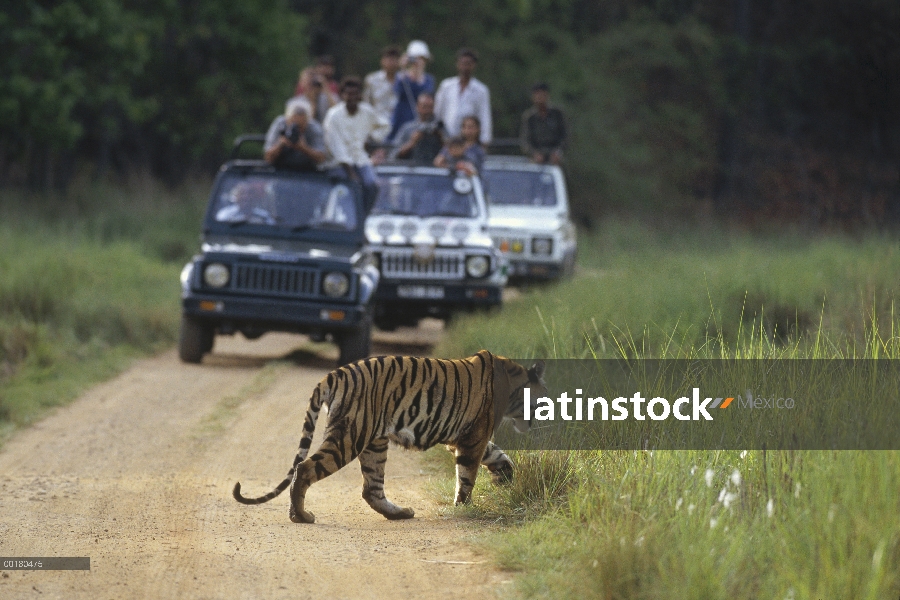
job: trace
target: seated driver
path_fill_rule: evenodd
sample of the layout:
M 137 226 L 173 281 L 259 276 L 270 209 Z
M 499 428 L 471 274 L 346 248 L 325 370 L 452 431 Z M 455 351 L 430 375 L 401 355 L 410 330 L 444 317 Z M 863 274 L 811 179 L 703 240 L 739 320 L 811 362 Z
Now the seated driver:
M 224 222 L 274 225 L 276 221 L 275 217 L 262 205 L 270 195 L 266 183 L 259 181 L 251 181 L 237 184 L 231 191 L 228 198 L 229 203 L 218 211 L 215 220 Z

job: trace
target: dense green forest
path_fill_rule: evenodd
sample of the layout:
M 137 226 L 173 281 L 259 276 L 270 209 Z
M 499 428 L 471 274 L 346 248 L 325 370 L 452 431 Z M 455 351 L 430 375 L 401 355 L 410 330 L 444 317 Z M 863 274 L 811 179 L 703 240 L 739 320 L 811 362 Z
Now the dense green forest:
M 632 208 L 688 212 L 721 210 L 762 219 L 777 216 L 812 223 L 883 223 L 900 219 L 900 5 L 894 0 L 502 0 L 459 4 L 426 0 L 261 0 L 255 3 L 232 0 L 6 0 L 0 16 L 0 185 L 63 189 L 78 177 L 104 178 L 145 171 L 170 183 L 215 170 L 235 134 L 264 129 L 291 93 L 299 70 L 321 53 L 335 56 L 339 75 L 376 70 L 381 46 L 417 38 L 428 41 L 435 59 L 428 69 L 439 79 L 453 74 L 453 54 L 462 44 L 476 48 L 482 57 L 476 75 L 491 87 L 496 136 L 515 136 L 531 82 L 546 80 L 556 101 L 566 109 L 572 133 L 567 166 L 579 212 L 595 215 Z

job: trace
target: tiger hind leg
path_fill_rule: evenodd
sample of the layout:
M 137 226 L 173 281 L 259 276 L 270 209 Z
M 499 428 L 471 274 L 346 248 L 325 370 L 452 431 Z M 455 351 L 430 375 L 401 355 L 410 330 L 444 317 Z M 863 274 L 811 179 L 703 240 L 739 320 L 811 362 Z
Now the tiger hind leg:
M 481 462 L 490 471 L 493 484 L 502 484 L 511 482 L 513 478 L 513 469 L 514 465 L 504 451 L 492 442 L 488 442 L 488 444 Z
M 356 458 L 355 445 L 345 434 L 345 427 L 335 427 L 329 426 L 325 433 L 325 438 L 322 444 L 314 454 L 299 464 L 295 470 L 290 490 L 291 504 L 289 515 L 291 521 L 297 523 L 315 523 L 315 518 L 314 514 L 304 509 L 305 494 L 311 485 L 331 475 Z
M 414 510 L 410 508 L 403 508 L 394 504 L 385 497 L 384 488 L 384 475 L 388 446 L 388 438 L 380 438 L 373 441 L 359 456 L 359 460 L 364 481 L 362 495 L 363 499 L 376 511 L 390 520 L 406 519 L 414 517 Z

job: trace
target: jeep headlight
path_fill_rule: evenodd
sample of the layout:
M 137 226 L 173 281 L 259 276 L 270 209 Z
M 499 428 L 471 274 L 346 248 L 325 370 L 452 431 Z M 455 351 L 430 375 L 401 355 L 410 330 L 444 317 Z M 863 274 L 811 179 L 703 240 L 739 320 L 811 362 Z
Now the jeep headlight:
M 227 285 L 230 279 L 230 271 L 226 265 L 219 263 L 212 263 L 205 266 L 203 273 L 203 280 L 208 286 L 216 288 L 221 288 Z
M 452 237 L 456 239 L 460 243 L 469 235 L 470 231 L 469 227 L 464 223 L 456 223 L 451 229 L 451 233 Z
M 466 271 L 470 277 L 477 278 L 483 278 L 488 272 L 490 264 L 489 259 L 485 256 L 477 255 L 468 257 L 465 264 L 466 268 Z
M 395 226 L 392 222 L 385 220 L 381 220 L 377 225 L 376 230 L 379 236 L 385 239 L 389 237 L 393 234 L 395 230 Z
M 532 254 L 537 255 L 544 255 L 548 256 L 552 254 L 552 250 L 553 242 L 551 238 L 536 237 L 532 241 Z
M 346 274 L 339 272 L 330 272 L 323 278 L 322 288 L 325 295 L 332 297 L 340 297 L 345 295 L 349 289 L 349 280 Z
M 418 227 L 414 221 L 404 221 L 400 226 L 399 230 L 401 235 L 406 238 L 409 239 L 413 238 L 418 232 Z

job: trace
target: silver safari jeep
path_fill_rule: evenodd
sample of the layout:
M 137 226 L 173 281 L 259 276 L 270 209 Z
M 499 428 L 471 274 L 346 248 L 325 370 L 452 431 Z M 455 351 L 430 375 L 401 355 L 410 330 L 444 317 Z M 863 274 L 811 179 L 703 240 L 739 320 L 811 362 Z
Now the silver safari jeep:
M 510 263 L 510 278 L 517 280 L 552 280 L 571 274 L 574 269 L 577 248 L 576 229 L 571 219 L 566 184 L 562 169 L 558 166 L 534 164 L 525 157 L 509 156 L 489 156 L 485 161 L 483 175 L 489 206 L 490 233 L 497 247 Z
M 434 317 L 447 320 L 456 312 L 499 306 L 502 300 L 502 290 L 507 280 L 507 266 L 488 234 L 488 217 L 480 179 L 444 168 L 398 164 L 385 164 L 377 167 L 379 194 L 365 225 L 366 237 L 381 274 L 380 282 L 375 294 L 374 321 L 381 329 L 390 330 L 400 325 L 415 326 L 422 317 Z

